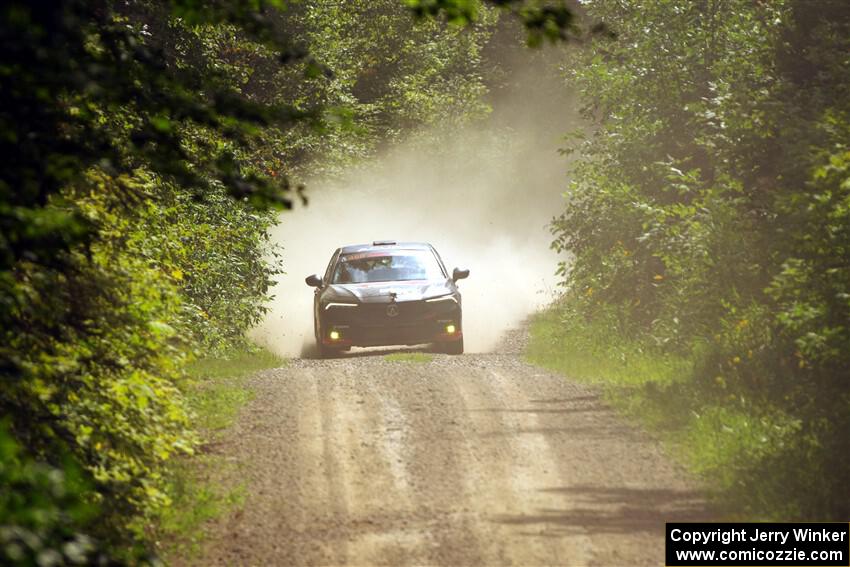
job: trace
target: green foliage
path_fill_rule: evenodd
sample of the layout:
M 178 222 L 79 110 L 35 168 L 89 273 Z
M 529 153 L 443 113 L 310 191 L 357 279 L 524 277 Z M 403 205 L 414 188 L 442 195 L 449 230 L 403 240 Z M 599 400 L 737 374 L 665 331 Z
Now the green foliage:
M 7 2 L 0 12 L 2 31 L 0 146 L 8 164 L 0 174 L 0 193 L 3 197 L 0 217 L 6 237 L 0 243 L 0 269 L 4 272 L 24 257 L 46 264 L 60 260 L 57 254 L 76 242 L 84 242 L 91 229 L 74 216 L 45 210 L 48 198 L 70 183 L 76 182 L 95 164 L 113 173 L 126 173 L 143 161 L 157 173 L 184 187 L 197 190 L 219 180 L 235 197 L 251 197 L 256 204 L 288 204 L 283 193 L 289 186 L 271 177 L 242 169 L 231 148 L 210 148 L 205 160 L 185 150 L 183 127 L 192 124 L 215 130 L 236 148 L 248 146 L 256 124 L 288 124 L 305 113 L 280 105 L 261 105 L 247 99 L 214 76 L 203 77 L 173 63 L 181 48 L 181 34 L 161 33 L 173 18 L 170 8 L 185 16 L 204 13 L 203 3 L 135 4 L 130 8 L 109 2 L 99 5 L 76 1 L 39 3 Z M 268 27 L 245 15 L 254 3 L 233 3 L 227 19 L 254 23 L 249 30 L 256 34 Z M 261 37 L 270 42 L 268 32 Z
M 5 342 L 20 372 L 6 381 L 0 400 L 4 414 L 12 420 L 12 430 L 34 454 L 49 460 L 58 448 L 67 445 L 111 500 L 106 512 L 115 516 L 109 522 L 128 530 L 135 511 L 160 506 L 165 501 L 157 486 L 161 469 L 172 454 L 190 451 L 194 440 L 187 430 L 189 417 L 176 384 L 184 351 L 171 324 L 180 307 L 175 290 L 159 273 L 138 258 L 124 254 L 117 242 L 106 241 L 90 246 L 87 256 L 75 252 L 67 259 L 68 271 L 60 274 L 36 265 L 18 265 L 19 290 L 28 300 L 11 314 L 26 325 L 17 325 L 15 336 L 5 335 Z
M 304 121 L 310 113 L 275 103 L 262 104 L 243 95 L 220 73 L 201 74 L 214 54 L 200 50 L 198 37 L 188 32 L 189 25 L 228 25 L 270 52 L 284 45 L 252 1 L 206 11 L 206 3 L 90 3 L 73 1 L 40 3 L 10 2 L 0 8 L 0 143 L 7 165 L 0 174 L 0 379 L 0 409 L 21 449 L 21 470 L 78 471 L 89 483 L 68 491 L 99 509 L 96 523 L 72 514 L 54 523 L 71 537 L 78 531 L 97 541 L 108 557 L 144 544 L 148 521 L 170 502 L 164 477 L 174 456 L 191 453 L 196 443 L 190 411 L 180 388 L 183 364 L 193 349 L 222 349 L 242 341 L 244 331 L 259 319 L 275 267 L 264 258 L 270 252 L 264 232 L 273 217 L 263 209 L 287 205 L 285 176 L 263 169 L 260 159 L 249 159 L 261 133 Z M 9 496 L 38 511 L 27 491 L 37 487 L 20 482 Z M 3 508 L 0 525 L 17 525 L 17 510 Z
M 715 503 L 725 516 L 743 521 L 781 521 L 793 517 L 806 517 L 826 507 L 823 500 L 836 486 L 822 487 L 823 464 L 802 453 L 799 441 L 801 422 L 788 413 L 754 403 L 747 397 L 718 388 L 723 382 L 706 383 L 700 380 L 709 350 L 698 344 L 690 354 L 672 354 L 664 349 L 612 333 L 611 322 L 603 318 L 586 321 L 566 303 L 535 315 L 531 325 L 531 340 L 526 353 L 529 361 L 561 373 L 569 378 L 601 385 L 608 401 L 616 408 L 639 421 L 662 440 L 670 453 L 703 479 L 706 487 L 715 497 Z
M 135 225 L 121 228 L 130 252 L 157 266 L 166 278 L 179 288 L 183 300 L 180 312 L 173 324 L 196 341 L 203 352 L 220 351 L 243 345 L 245 333 L 259 322 L 265 313 L 273 276 L 280 272 L 280 251 L 269 243 L 268 229 L 274 222 L 273 217 L 241 202 L 234 202 L 220 187 L 207 191 L 203 203 L 174 191 L 171 187 L 143 180 L 157 198 L 138 211 L 140 217 Z
M 243 379 L 259 370 L 283 366 L 286 361 L 268 350 L 255 347 L 253 350 L 235 350 L 222 355 L 204 357 L 189 364 L 186 371 L 192 382 L 188 389 L 188 398 L 195 415 L 195 425 L 207 433 L 223 429 L 231 425 L 239 410 L 243 405 L 252 399 L 252 393 L 245 385 Z
M 174 455 L 190 453 L 196 441 L 190 426 L 191 412 L 180 389 L 182 368 L 190 347 L 222 348 L 243 342 L 244 332 L 258 320 L 272 270 L 263 261 L 268 218 L 222 195 L 210 195 L 203 205 L 187 197 L 167 195 L 168 187 L 141 172 L 123 181 L 146 198 L 132 214 L 120 207 L 114 178 L 93 171 L 78 188 L 64 191 L 62 205 L 98 228 L 98 238 L 84 251 L 72 252 L 66 260 L 69 270 L 63 274 L 32 263 L 18 265 L 18 290 L 26 300 L 11 314 L 26 324 L 5 342 L 21 373 L 4 387 L 2 401 L 5 415 L 11 416 L 14 431 L 36 455 L 49 460 L 58 445 L 67 446 L 92 476 L 97 492 L 108 496 L 103 523 L 118 537 L 141 537 L 148 520 L 170 502 L 163 489 L 165 470 Z
M 383 148 L 421 130 L 446 129 L 458 127 L 487 113 L 490 109 L 482 100 L 486 90 L 481 72 L 481 51 L 497 20 L 497 15 L 492 9 L 482 9 L 477 23 L 467 28 L 451 26 L 429 19 L 415 19 L 398 0 L 355 0 L 341 4 L 318 0 L 311 0 L 293 6 L 287 16 L 287 26 L 303 30 L 303 48 L 323 64 L 324 71 L 288 94 L 299 106 L 320 104 L 337 112 L 328 119 L 325 130 L 317 134 L 301 130 L 297 144 L 307 156 L 322 155 L 321 160 L 309 161 L 310 173 L 339 174 Z M 355 128 L 344 128 L 349 121 Z
M 10 437 L 5 424 L 0 424 L 0 545 L 0 561 L 5 565 L 39 565 L 52 564 L 75 565 L 106 563 L 111 558 L 91 535 L 100 514 L 99 507 L 85 497 L 90 485 L 86 475 L 69 458 L 56 467 L 36 462 L 26 456 L 16 442 Z M 128 551 L 124 558 L 112 557 L 113 560 L 132 559 L 132 552 Z
M 800 0 L 781 2 L 660 2 L 639 7 L 604 1 L 587 6 L 591 17 L 605 21 L 618 40 L 597 38 L 570 63 L 570 78 L 583 94 L 584 111 L 595 129 L 575 144 L 579 156 L 564 215 L 554 221 L 555 249 L 570 251 L 575 259 L 562 265 L 570 308 L 584 325 L 607 321 L 612 335 L 685 356 L 700 349 L 688 388 L 710 398 L 746 399 L 781 421 L 799 424 L 794 436 L 734 462 L 739 480 L 781 458 L 804 458 L 811 467 L 793 469 L 801 478 L 778 473 L 762 486 L 804 486 L 802 479 L 821 478 L 817 492 L 801 489 L 787 505 L 793 518 L 846 518 L 850 496 L 838 478 L 850 465 L 850 438 L 846 435 L 850 403 L 845 382 L 850 369 L 850 272 L 847 265 L 848 134 L 850 110 L 845 92 L 850 74 L 846 53 L 850 45 L 850 6 L 843 2 L 822 2 L 816 11 Z
M 545 41 L 555 42 L 575 38 L 579 31 L 576 22 L 576 13 L 562 1 L 544 3 L 525 0 L 486 0 L 487 3 L 509 13 L 521 21 L 527 32 L 527 41 L 530 46 L 537 47 Z M 404 0 L 414 13 L 421 17 L 443 16 L 452 24 L 463 26 L 479 21 L 485 3 L 480 0 Z M 601 31 L 600 27 L 595 31 Z
M 228 378 L 242 378 L 263 369 L 282 367 L 287 363 L 285 359 L 266 349 L 259 347 L 254 346 L 247 350 L 241 349 L 213 356 L 207 356 L 191 362 L 187 367 L 187 373 L 190 378 L 197 380 Z
M 600 317 L 592 324 L 588 324 L 575 313 L 569 310 L 552 308 L 534 315 L 530 329 L 531 339 L 525 354 L 529 361 L 576 379 L 593 383 L 611 384 L 628 389 L 651 383 L 658 384 L 668 384 L 681 380 L 691 373 L 692 363 L 687 357 L 662 352 L 660 349 L 629 342 L 620 337 L 612 336 L 611 328 L 617 324 L 613 316 Z

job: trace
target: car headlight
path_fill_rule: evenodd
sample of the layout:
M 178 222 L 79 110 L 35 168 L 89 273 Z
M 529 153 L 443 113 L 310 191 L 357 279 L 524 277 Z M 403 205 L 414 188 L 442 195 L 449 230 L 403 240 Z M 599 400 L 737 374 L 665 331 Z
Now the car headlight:
M 427 299 L 426 298 L 425 302 L 433 303 L 447 301 L 452 301 L 457 304 L 458 302 L 455 296 L 451 294 Z
M 358 304 L 354 303 L 328 302 L 324 307 L 325 311 L 333 307 L 350 308 L 357 307 Z

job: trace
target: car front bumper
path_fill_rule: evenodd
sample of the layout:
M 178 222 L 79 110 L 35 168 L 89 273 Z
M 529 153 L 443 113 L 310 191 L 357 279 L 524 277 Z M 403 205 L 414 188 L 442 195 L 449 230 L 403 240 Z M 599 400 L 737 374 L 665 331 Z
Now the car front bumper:
M 419 300 L 393 303 L 382 302 L 360 304 L 356 307 L 332 307 L 322 314 L 322 320 L 320 326 L 322 344 L 332 347 L 409 345 L 436 342 L 449 342 L 463 339 L 461 306 L 453 301 L 445 301 L 433 303 Z

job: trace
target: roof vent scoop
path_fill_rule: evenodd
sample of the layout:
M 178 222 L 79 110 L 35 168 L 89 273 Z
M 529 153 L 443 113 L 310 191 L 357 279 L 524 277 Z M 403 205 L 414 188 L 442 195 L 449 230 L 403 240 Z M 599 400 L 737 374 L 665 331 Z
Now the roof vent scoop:
M 396 241 L 392 240 L 378 240 L 373 242 L 373 246 L 381 246 L 396 245 L 397 243 Z

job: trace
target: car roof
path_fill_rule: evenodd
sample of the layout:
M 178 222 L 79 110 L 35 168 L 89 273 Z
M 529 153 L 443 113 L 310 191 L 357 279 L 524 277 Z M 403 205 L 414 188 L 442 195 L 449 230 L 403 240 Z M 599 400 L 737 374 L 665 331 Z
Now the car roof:
M 371 244 L 361 244 L 347 245 L 340 248 L 341 254 L 349 254 L 357 252 L 366 252 L 386 250 L 399 250 L 403 249 L 412 250 L 432 250 L 433 248 L 430 244 L 421 242 L 407 242 L 385 241 L 376 241 Z

